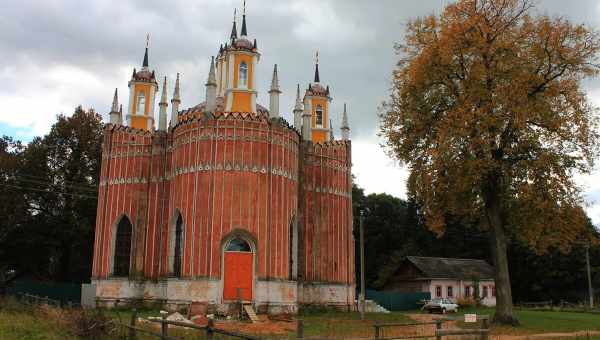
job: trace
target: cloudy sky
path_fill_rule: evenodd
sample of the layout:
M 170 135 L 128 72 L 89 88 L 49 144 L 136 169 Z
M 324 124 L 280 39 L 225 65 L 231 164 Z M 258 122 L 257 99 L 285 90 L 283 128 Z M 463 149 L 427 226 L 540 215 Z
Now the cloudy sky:
M 0 19 L 0 132 L 28 142 L 33 136 L 46 133 L 58 113 L 71 113 L 76 105 L 93 108 L 107 117 L 115 86 L 119 89 L 121 102 L 126 102 L 127 84 L 133 67 L 141 67 L 146 33 L 150 33 L 150 65 L 160 77 L 166 74 L 172 86 L 177 71 L 181 73 L 183 108 L 202 102 L 210 57 L 215 54 L 230 32 L 234 7 L 241 8 L 241 0 L 122 0 L 2 0 L 2 15 Z M 281 105 L 284 117 L 291 121 L 296 82 L 304 86 L 312 80 L 315 50 L 319 49 L 321 82 L 330 85 L 333 97 L 332 116 L 334 126 L 338 128 L 343 104 L 347 102 L 352 130 L 354 171 L 359 185 L 369 192 L 385 192 L 404 198 L 406 173 L 401 166 L 388 158 L 379 146 L 377 108 L 386 97 L 390 83 L 390 75 L 396 59 L 392 45 L 402 39 L 405 25 L 409 19 L 439 11 L 450 0 L 247 0 L 248 36 L 257 39 L 262 56 L 258 68 L 259 102 L 268 107 L 267 91 L 273 66 L 277 62 L 283 95 Z M 562 16 L 600 29 L 600 2 L 596 0 L 565 1 L 561 0 L 538 0 L 538 12 Z M 596 224 L 600 224 L 600 171 L 578 179 L 586 192 L 589 212 Z M 600 79 L 585 83 L 591 102 L 600 107 Z

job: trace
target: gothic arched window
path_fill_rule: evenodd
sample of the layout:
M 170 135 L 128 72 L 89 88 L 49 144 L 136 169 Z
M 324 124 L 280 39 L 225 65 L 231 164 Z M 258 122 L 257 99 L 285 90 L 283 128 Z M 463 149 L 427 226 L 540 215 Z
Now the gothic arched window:
M 173 253 L 173 275 L 180 278 L 182 270 L 182 257 L 183 225 L 183 221 L 181 215 L 179 214 L 175 224 L 174 246 Z
M 250 246 L 247 242 L 242 239 L 238 238 L 237 238 L 230 240 L 225 250 L 226 251 L 246 252 L 250 252 L 252 251 Z
M 248 75 L 248 67 L 246 63 L 245 62 L 241 62 L 239 66 L 238 83 L 238 87 L 242 88 L 246 88 L 247 87 Z
M 146 102 L 144 92 L 139 92 L 137 97 L 136 112 L 139 115 L 144 115 L 145 109 L 145 104 Z
M 129 275 L 130 267 L 131 249 L 132 227 L 131 223 L 127 217 L 123 216 L 117 225 L 115 239 L 114 262 L 113 275 L 118 276 L 125 277 Z
M 317 105 L 316 108 L 316 125 L 320 127 L 324 126 L 323 125 L 323 110 L 321 106 L 322 105 Z

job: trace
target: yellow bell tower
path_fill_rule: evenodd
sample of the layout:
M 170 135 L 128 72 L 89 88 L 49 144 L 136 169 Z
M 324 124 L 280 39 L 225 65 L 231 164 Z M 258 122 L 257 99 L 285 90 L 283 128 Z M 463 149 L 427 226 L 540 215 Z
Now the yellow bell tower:
M 323 143 L 330 140 L 329 111 L 329 104 L 332 100 L 328 85 L 325 89 L 320 83 L 318 51 L 317 50 L 315 68 L 314 83 L 309 85 L 304 97 L 304 109 L 307 114 L 306 115 L 310 114 L 311 139 L 313 143 Z
M 134 67 L 132 77 L 128 84 L 130 90 L 129 99 L 129 107 L 127 116 L 126 116 L 128 125 L 134 128 L 148 130 L 154 129 L 154 107 L 156 94 L 158 90 L 158 84 L 155 77 L 155 72 L 149 70 L 148 63 L 148 50 L 149 36 L 147 36 L 146 45 L 142 68 L 138 72 Z
M 238 37 L 237 33 L 235 11 L 234 12 L 234 18 L 230 41 L 220 48 L 216 61 L 217 81 L 217 96 L 222 97 L 226 112 L 247 112 L 256 113 L 256 99 L 257 95 L 255 77 L 255 69 L 261 55 L 258 52 L 256 38 L 252 42 L 248 39 L 246 23 L 245 4 L 244 7 L 240 36 Z

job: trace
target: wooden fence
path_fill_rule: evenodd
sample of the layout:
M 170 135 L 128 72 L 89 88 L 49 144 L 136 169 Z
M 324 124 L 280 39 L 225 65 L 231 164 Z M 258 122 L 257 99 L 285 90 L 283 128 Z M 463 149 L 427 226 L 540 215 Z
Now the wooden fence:
M 258 340 L 261 338 L 250 335 L 221 329 L 214 327 L 214 319 L 208 319 L 208 324 L 205 326 L 200 326 L 192 323 L 168 320 L 166 318 L 168 313 L 161 313 L 161 318 L 157 318 L 147 319 L 148 321 L 160 324 L 160 333 L 148 330 L 137 326 L 137 311 L 134 309 L 131 317 L 130 324 L 117 324 L 120 326 L 128 330 L 127 339 L 135 339 L 138 332 L 154 336 L 162 340 L 177 340 L 180 338 L 169 336 L 169 326 L 171 325 L 198 331 L 199 334 L 204 333 L 207 340 L 213 340 L 216 333 L 230 337 L 246 340 Z
M 441 340 L 446 336 L 469 335 L 479 335 L 481 340 L 488 340 L 490 332 L 488 318 L 487 316 L 479 316 L 481 323 L 481 329 L 443 329 L 443 323 L 454 320 L 452 319 L 442 319 L 429 322 L 399 323 L 382 323 L 374 324 L 374 339 L 379 340 L 388 340 L 395 339 L 399 340 L 406 339 L 425 339 L 434 338 L 437 340 Z M 428 326 L 431 325 L 435 325 L 435 332 L 431 334 L 423 334 L 403 337 L 393 336 L 384 336 L 382 331 L 386 328 L 397 327 L 403 327 Z

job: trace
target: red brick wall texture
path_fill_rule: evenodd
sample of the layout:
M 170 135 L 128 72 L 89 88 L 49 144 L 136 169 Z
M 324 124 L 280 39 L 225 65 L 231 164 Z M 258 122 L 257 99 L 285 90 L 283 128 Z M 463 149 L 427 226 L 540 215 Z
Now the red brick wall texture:
M 222 278 L 221 265 L 223 241 L 234 232 L 243 232 L 255 241 L 255 276 L 260 280 L 295 280 L 308 283 L 316 282 L 354 285 L 354 241 L 352 235 L 351 166 L 351 147 L 349 141 L 336 141 L 319 144 L 304 142 L 296 131 L 281 120 L 270 120 L 265 116 L 210 115 L 202 118 L 193 117 L 179 123 L 167 132 L 151 132 L 110 124 L 105 128 L 93 264 L 93 279 L 104 279 L 111 276 L 115 227 L 122 216 L 127 215 L 133 226 L 130 279 L 157 280 L 171 275 L 169 266 L 170 228 L 174 228 L 178 213 L 183 219 L 182 278 Z M 297 221 L 298 240 L 297 254 L 293 254 L 291 227 Z M 292 263 L 297 256 L 297 277 L 293 277 Z

